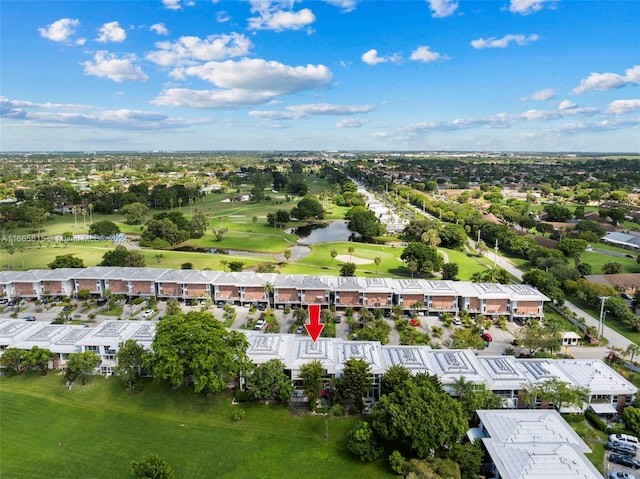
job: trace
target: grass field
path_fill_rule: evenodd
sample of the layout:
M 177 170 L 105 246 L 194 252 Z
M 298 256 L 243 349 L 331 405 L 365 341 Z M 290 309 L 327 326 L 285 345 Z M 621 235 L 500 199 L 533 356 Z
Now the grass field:
M 0 419 L 0 475 L 3 479 L 132 478 L 129 462 L 153 451 L 171 465 L 177 478 L 314 478 L 337 477 L 362 478 L 393 477 L 381 464 L 362 464 L 348 455 L 345 449 L 345 435 L 355 422 L 355 418 L 331 418 L 329 422 L 329 440 L 324 440 L 323 417 L 304 414 L 295 415 L 280 406 L 253 404 L 233 406 L 228 392 L 209 399 L 184 390 L 172 390 L 159 384 L 148 384 L 141 393 L 134 395 L 127 393 L 118 378 L 93 377 L 87 385 L 66 390 L 62 376 L 51 374 L 45 377 L 34 375 L 0 379 L 1 412 Z M 243 408 L 247 414 L 239 423 L 231 420 L 233 408 Z

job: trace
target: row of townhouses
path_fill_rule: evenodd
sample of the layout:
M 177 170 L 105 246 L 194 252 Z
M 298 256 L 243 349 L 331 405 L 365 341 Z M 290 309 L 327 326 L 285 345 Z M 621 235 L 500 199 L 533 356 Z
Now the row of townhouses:
M 315 342 L 308 338 L 290 334 L 268 334 L 247 330 L 248 347 L 247 353 L 251 361 L 257 365 L 272 359 L 279 359 L 296 386 L 302 365 L 318 359 L 322 364 L 328 379 L 341 376 L 345 362 L 350 358 L 360 358 L 370 364 L 373 382 L 369 396 L 373 401 L 380 396 L 380 378 L 391 366 L 402 365 L 413 373 L 426 373 L 438 376 L 446 392 L 455 395 L 455 383 L 463 378 L 478 388 L 490 390 L 504 398 L 505 406 L 513 409 L 528 407 L 523 392 L 528 385 L 537 384 L 552 379 L 557 379 L 565 383 L 586 388 L 589 392 L 584 408 L 590 407 L 599 414 L 614 414 L 633 401 L 637 388 L 601 360 L 516 358 L 512 356 L 478 356 L 471 350 L 431 349 L 427 346 L 384 345 L 375 341 L 351 341 L 334 338 L 320 338 Z M 77 325 L 59 325 L 0 318 L 0 352 L 9 347 L 29 349 L 35 346 L 51 350 L 56 357 L 50 367 L 64 370 L 69 354 L 91 350 L 102 359 L 95 373 L 110 375 L 117 363 L 116 355 L 121 343 L 131 338 L 150 350 L 156 329 L 156 323 L 149 321 L 110 320 L 89 328 Z M 538 402 L 534 405 L 546 409 L 550 404 Z
M 219 303 L 240 304 L 266 303 L 276 307 L 297 307 L 315 303 L 325 307 L 334 306 L 338 309 L 366 307 L 372 309 L 390 309 L 397 304 L 406 311 L 413 309 L 437 315 L 446 312 L 456 314 L 461 310 L 492 317 L 505 316 L 512 320 L 518 318 L 542 318 L 544 303 L 550 299 L 529 285 L 508 285 L 434 280 L 292 275 L 270 273 L 228 272 L 201 270 L 178 270 L 157 268 L 107 267 L 91 267 L 82 269 L 66 268 L 49 270 L 10 271 L 0 272 L 0 297 L 10 298 L 40 299 L 65 295 L 73 297 L 83 290 L 94 296 L 102 296 L 107 292 L 132 298 L 147 298 L 191 300 L 209 298 Z

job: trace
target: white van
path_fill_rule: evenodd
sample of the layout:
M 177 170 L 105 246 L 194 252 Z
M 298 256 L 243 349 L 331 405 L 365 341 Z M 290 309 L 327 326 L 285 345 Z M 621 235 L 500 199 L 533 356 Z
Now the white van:
M 636 447 L 636 448 L 640 448 L 640 442 L 637 437 L 625 434 L 612 434 L 608 437 L 610 441 L 616 441 L 621 443 L 630 444 Z

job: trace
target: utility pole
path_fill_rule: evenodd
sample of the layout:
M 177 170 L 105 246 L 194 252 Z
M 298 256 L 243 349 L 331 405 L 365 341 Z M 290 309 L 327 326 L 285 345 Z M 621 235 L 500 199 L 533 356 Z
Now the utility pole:
M 494 269 L 496 266 L 497 261 L 498 245 L 498 241 L 496 238 L 495 242 L 494 251 Z
M 603 297 L 600 297 L 601 301 L 601 307 L 600 312 L 599 323 L 598 334 L 599 340 L 602 340 L 602 337 L 604 333 L 604 318 L 605 314 L 604 309 L 605 301 L 609 298 L 605 296 L 601 296 Z

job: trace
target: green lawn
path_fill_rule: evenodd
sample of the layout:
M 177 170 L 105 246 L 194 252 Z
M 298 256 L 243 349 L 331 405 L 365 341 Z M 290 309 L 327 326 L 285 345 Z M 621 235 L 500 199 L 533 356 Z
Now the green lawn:
M 62 377 L 51 373 L 46 377 L 31 376 L 0 379 L 2 406 L 0 418 L 0 477 L 8 479 L 73 478 L 132 478 L 129 462 L 153 451 L 171 465 L 178 478 L 254 478 L 258 477 L 301 478 L 341 477 L 358 478 L 393 477 L 380 464 L 364 464 L 351 458 L 345 451 L 345 437 L 355 418 L 330 418 L 328 440 L 324 440 L 323 418 L 308 414 L 294 415 L 281 407 L 256 404 L 233 406 L 227 393 L 209 399 L 184 390 L 175 391 L 158 384 L 150 384 L 139 394 L 129 395 L 117 378 L 93 377 L 88 385 L 65 389 Z M 243 407 L 246 417 L 238 423 L 231 420 L 231 410 Z
M 640 332 L 633 330 L 628 323 L 624 323 L 611 316 L 605 316 L 605 325 L 616 331 L 635 343 L 640 344 Z M 566 299 L 589 314 L 598 320 L 600 316 L 600 312 L 599 310 L 580 298 L 568 295 Z

